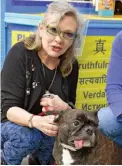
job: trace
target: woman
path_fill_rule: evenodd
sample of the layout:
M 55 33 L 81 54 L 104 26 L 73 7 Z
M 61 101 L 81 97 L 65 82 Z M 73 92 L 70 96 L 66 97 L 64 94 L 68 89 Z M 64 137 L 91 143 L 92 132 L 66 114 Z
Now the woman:
M 101 109 L 98 114 L 99 122 L 100 129 L 109 137 L 115 142 L 122 148 L 122 71 L 121 73 L 122 69 L 122 31 L 118 33 L 113 43 L 112 49 L 111 58 L 110 62 L 107 76 L 107 80 L 106 93 L 109 107 Z
M 31 154 L 31 160 L 37 161 L 42 164 L 49 164 L 53 147 L 53 136 L 56 136 L 58 131 L 58 126 L 54 122 L 55 115 L 41 116 L 37 115 L 43 111 L 67 110 L 71 107 L 70 103 L 75 104 L 76 90 L 78 75 L 78 62 L 75 60 L 76 48 L 80 43 L 80 34 L 82 26 L 81 19 L 74 8 L 66 2 L 54 2 L 49 5 L 43 21 L 41 22 L 35 35 L 33 35 L 21 42 L 14 45 L 9 52 L 4 64 L 2 72 L 2 122 L 1 127 L 2 163 L 14 165 L 21 164 L 22 159 L 29 154 Z M 47 96 L 43 97 L 46 92 Z

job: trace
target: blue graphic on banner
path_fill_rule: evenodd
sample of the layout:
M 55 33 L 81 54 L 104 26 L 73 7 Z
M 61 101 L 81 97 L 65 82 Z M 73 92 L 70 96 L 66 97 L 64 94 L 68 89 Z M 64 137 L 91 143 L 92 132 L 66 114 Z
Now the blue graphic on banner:
M 44 13 L 47 9 L 47 5 L 48 5 L 53 1 L 50 1 L 46 0 L 48 1 L 36 0 L 9 0 L 7 3 L 6 8 L 6 12 L 17 13 L 34 13 L 32 14 L 40 13 Z M 81 2 L 76 1 L 78 2 L 68 2 L 71 3 L 80 13 L 89 14 L 97 14 L 97 12 L 95 12 L 94 7 L 91 2 L 86 1 L 88 2 L 83 1 L 85 2 L 79 1 Z M 27 11 L 27 7 L 28 5 L 28 9 Z
M 49 1 L 35 0 L 12 0 L 12 4 L 15 5 L 22 5 L 33 6 L 37 6 L 38 5 L 43 6 L 47 5 L 53 1 Z M 70 3 L 74 6 L 76 7 L 80 7 L 93 8 L 93 6 L 91 2 L 87 3 L 89 2 L 86 3 L 84 2 L 76 2 L 78 3 L 74 2 L 68 2 Z

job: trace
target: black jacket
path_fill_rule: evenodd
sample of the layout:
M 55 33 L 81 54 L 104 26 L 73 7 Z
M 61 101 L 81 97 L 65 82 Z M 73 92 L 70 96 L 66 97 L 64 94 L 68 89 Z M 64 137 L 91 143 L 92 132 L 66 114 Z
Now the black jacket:
M 1 76 L 1 97 L 2 105 L 1 103 L 2 117 L 2 121 L 7 120 L 6 115 L 8 109 L 13 106 L 17 106 L 21 108 L 23 108 L 29 112 L 31 112 L 31 110 L 38 97 L 43 95 L 45 93 L 45 89 L 43 79 L 44 79 L 41 73 L 40 75 L 41 70 L 40 69 L 40 63 L 38 59 L 37 52 L 34 50 L 27 50 L 24 46 L 23 42 L 19 42 L 12 47 L 7 56 L 4 64 Z M 75 61 L 72 72 L 71 73 L 68 77 L 64 78 L 61 75 L 60 69 L 59 71 L 58 69 L 59 82 L 61 77 L 63 81 L 62 80 L 61 88 L 63 92 L 65 97 L 64 98 L 60 96 L 65 102 L 71 102 L 75 105 L 76 91 L 78 76 L 78 65 L 77 61 Z

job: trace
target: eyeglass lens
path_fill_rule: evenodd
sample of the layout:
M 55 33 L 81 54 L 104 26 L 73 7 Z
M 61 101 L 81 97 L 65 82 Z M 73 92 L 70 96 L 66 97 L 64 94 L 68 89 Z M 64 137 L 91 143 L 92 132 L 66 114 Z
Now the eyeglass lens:
M 52 35 L 56 36 L 62 34 L 63 38 L 68 39 L 72 39 L 72 40 L 76 38 L 77 36 L 77 34 L 72 32 L 66 31 L 62 31 L 57 27 L 49 26 L 49 25 L 45 28 L 47 28 L 47 32 Z

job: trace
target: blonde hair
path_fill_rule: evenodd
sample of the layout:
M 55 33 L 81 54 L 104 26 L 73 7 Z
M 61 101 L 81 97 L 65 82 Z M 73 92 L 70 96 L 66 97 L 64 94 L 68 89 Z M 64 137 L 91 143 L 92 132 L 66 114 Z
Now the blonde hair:
M 48 5 L 48 7 L 47 11 L 44 16 L 44 20 L 41 22 L 45 22 L 46 24 L 46 21 L 49 15 L 55 14 L 59 16 L 57 21 L 59 21 L 66 16 L 72 16 L 76 19 L 77 25 L 77 33 L 79 34 L 77 38 L 75 39 L 70 47 L 64 54 L 59 57 L 61 58 L 60 65 L 60 69 L 64 77 L 69 75 L 71 73 L 74 60 L 75 60 L 75 56 L 78 52 L 77 53 L 78 48 L 80 51 L 81 43 L 81 35 L 84 23 L 84 21 L 80 16 L 80 15 L 74 7 L 67 2 L 62 0 L 61 2 L 59 1 L 55 1 Z M 26 48 L 30 50 L 36 49 L 37 51 L 41 50 L 41 39 L 39 33 L 39 28 L 38 28 L 35 34 L 31 35 L 23 40 Z

